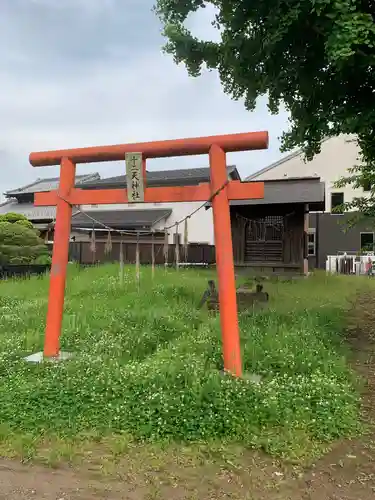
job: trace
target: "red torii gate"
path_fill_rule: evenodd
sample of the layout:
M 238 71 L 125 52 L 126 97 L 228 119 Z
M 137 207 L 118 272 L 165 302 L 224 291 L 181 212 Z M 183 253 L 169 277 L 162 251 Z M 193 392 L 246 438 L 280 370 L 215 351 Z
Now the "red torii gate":
M 245 183 L 238 181 L 227 182 L 226 152 L 266 149 L 268 145 L 268 132 L 246 133 L 109 146 L 31 153 L 29 159 L 33 167 L 60 165 L 60 181 L 58 191 L 36 193 L 34 202 L 35 206 L 57 206 L 48 305 L 44 350 L 45 357 L 53 358 L 59 355 L 59 338 L 61 333 L 71 225 L 72 205 L 97 204 L 121 204 L 128 203 L 127 189 L 83 190 L 75 187 L 75 169 L 77 163 L 85 163 L 124 160 L 126 153 L 142 153 L 144 185 L 144 202 L 182 202 L 207 201 L 215 193 L 219 191 L 212 201 L 221 326 L 223 347 L 224 369 L 239 377 L 242 373 L 232 242 L 229 200 L 259 199 L 264 197 L 264 186 L 263 182 Z M 203 183 L 196 186 L 146 188 L 146 159 L 201 154 L 209 154 L 210 172 L 210 183 Z

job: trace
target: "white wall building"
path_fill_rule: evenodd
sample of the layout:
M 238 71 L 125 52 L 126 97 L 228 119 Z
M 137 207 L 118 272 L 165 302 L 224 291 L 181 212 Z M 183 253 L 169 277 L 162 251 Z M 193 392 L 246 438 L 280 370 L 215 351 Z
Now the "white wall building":
M 133 212 L 147 210 L 160 210 L 171 211 L 171 214 L 152 225 L 152 231 L 164 231 L 165 227 L 171 226 L 188 216 L 197 209 L 202 206 L 203 202 L 182 202 L 180 203 L 137 203 L 109 205 L 83 205 L 79 208 L 84 212 L 88 212 L 90 216 L 95 217 L 95 212 L 114 211 L 120 211 L 129 210 Z M 188 239 L 189 243 L 196 243 L 213 245 L 214 241 L 213 218 L 212 209 L 207 210 L 203 207 L 188 220 Z M 175 228 L 169 230 L 169 243 L 172 244 L 175 240 Z M 179 226 L 178 231 L 180 235 L 181 241 L 183 241 L 184 229 L 184 223 Z
M 303 155 L 300 150 L 289 155 L 251 175 L 247 180 L 269 180 L 285 178 L 312 177 L 318 177 L 325 185 L 325 213 L 310 213 L 308 235 L 308 251 L 309 261 L 313 267 L 324 267 L 328 256 L 334 256 L 345 253 L 356 253 L 375 248 L 375 234 L 373 221 L 366 219 L 358 223 L 353 227 L 349 228 L 346 223 L 347 216 L 331 210 L 336 206 L 340 205 L 345 202 L 351 202 L 354 198 L 367 196 L 371 189 L 370 185 L 355 189 L 351 184 L 339 189 L 334 185 L 337 180 L 350 174 L 349 169 L 359 164 L 360 160 L 359 155 L 360 151 L 355 136 L 349 135 L 341 135 L 323 140 L 320 153 L 307 163 L 303 159 Z
M 345 202 L 350 202 L 353 198 L 363 196 L 367 193 L 362 189 L 355 189 L 350 185 L 340 188 L 334 187 L 334 183 L 341 178 L 349 174 L 348 169 L 359 163 L 359 149 L 354 136 L 344 135 L 327 139 L 322 143 L 321 152 L 314 157 L 312 161 L 306 162 L 303 159 L 303 155 L 300 150 L 288 155 L 276 162 L 249 176 L 246 180 L 271 180 L 285 178 L 312 177 L 319 177 L 325 184 L 325 188 L 326 202 L 325 211 L 330 212 L 335 205 L 339 205 Z

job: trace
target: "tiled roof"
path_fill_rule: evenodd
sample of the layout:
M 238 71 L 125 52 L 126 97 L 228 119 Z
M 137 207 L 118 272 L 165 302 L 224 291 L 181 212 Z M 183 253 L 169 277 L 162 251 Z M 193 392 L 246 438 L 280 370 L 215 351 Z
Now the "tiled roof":
M 8 197 L 11 197 L 24 194 L 32 194 L 38 192 L 44 192 L 58 189 L 59 180 L 59 176 L 54 178 L 40 179 L 30 184 L 20 188 L 8 191 L 4 194 Z M 99 173 L 92 173 L 94 174 L 80 175 L 76 176 L 76 185 L 80 185 L 87 182 L 92 182 L 100 179 Z
M 149 228 L 160 220 L 165 219 L 172 213 L 172 209 L 138 209 L 132 210 L 97 210 L 87 211 L 86 213 L 100 222 L 113 228 L 124 229 L 134 229 Z M 72 217 L 72 228 L 102 228 L 101 224 L 96 224 L 82 213 L 79 212 Z
M 22 214 L 27 217 L 30 221 L 37 220 L 44 220 L 54 219 L 56 214 L 56 206 L 35 206 L 31 203 L 18 203 L 17 200 L 10 200 L 0 205 L 0 214 L 5 214 L 10 212 Z
M 148 186 L 188 185 L 193 185 L 210 181 L 210 169 L 206 167 L 203 168 L 196 168 L 172 170 L 152 171 L 147 171 L 146 181 Z M 126 188 L 126 175 L 111 177 L 92 182 L 86 182 L 84 186 L 80 186 L 84 189 L 103 188 L 117 187 L 118 188 Z M 227 168 L 229 173 L 234 177 L 239 179 L 239 175 L 235 166 L 228 166 Z

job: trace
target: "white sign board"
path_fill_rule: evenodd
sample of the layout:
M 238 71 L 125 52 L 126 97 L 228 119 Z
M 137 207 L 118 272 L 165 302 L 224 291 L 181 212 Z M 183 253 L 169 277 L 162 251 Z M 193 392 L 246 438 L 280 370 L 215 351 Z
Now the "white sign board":
M 142 153 L 125 153 L 126 171 L 127 183 L 128 203 L 144 202 L 144 189 L 143 176 L 142 157 Z

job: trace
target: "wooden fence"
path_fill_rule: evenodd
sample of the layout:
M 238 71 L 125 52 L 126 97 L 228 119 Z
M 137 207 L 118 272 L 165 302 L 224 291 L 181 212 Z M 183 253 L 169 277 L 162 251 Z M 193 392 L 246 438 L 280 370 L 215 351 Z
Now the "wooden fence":
M 96 263 L 115 262 L 119 261 L 120 253 L 120 242 L 112 242 L 112 250 L 108 253 L 105 252 L 105 242 L 101 241 L 95 243 L 95 252 L 92 252 L 89 242 L 71 242 L 69 259 L 84 265 Z M 195 244 L 189 244 L 188 249 L 186 262 L 192 264 L 204 264 L 208 265 L 215 264 L 215 249 L 214 245 Z M 136 243 L 123 242 L 123 255 L 124 263 L 134 264 L 136 260 Z M 140 264 L 151 264 L 152 260 L 152 247 L 151 243 L 140 242 L 139 246 L 140 260 Z M 155 242 L 154 246 L 155 258 L 155 264 L 160 265 L 164 264 L 164 242 Z M 175 263 L 175 245 L 168 245 L 168 263 L 172 264 Z M 180 248 L 180 263 L 185 262 L 185 258 L 182 245 Z
M 0 279 L 4 280 L 5 279 L 19 277 L 27 278 L 34 275 L 43 275 L 50 271 L 50 265 L 35 265 L 31 264 L 29 265 L 12 265 L 0 266 Z
M 95 244 L 95 254 L 91 250 L 89 242 L 71 242 L 70 245 L 69 259 L 84 266 L 109 262 L 118 262 L 120 254 L 120 242 L 112 242 L 112 249 L 110 253 L 105 253 L 105 242 L 100 241 Z M 215 247 L 212 245 L 196 244 L 189 244 L 186 262 L 182 246 L 180 246 L 180 263 L 208 265 L 215 264 Z M 43 275 L 50 271 L 50 265 L 9 265 L 7 266 L 0 266 L 0 279 L 2 280 L 10 278 L 19 277 L 27 278 L 34 275 Z M 136 259 L 136 243 L 123 242 L 123 253 L 124 263 L 130 264 L 134 264 Z M 152 257 L 152 244 L 143 242 L 139 244 L 140 254 L 140 263 L 146 265 L 151 263 Z M 160 265 L 164 264 L 164 244 L 159 241 L 154 243 L 155 257 L 155 264 Z M 175 264 L 175 245 L 170 244 L 168 248 L 168 263 L 172 265 Z M 52 245 L 47 245 L 49 246 L 52 251 Z

